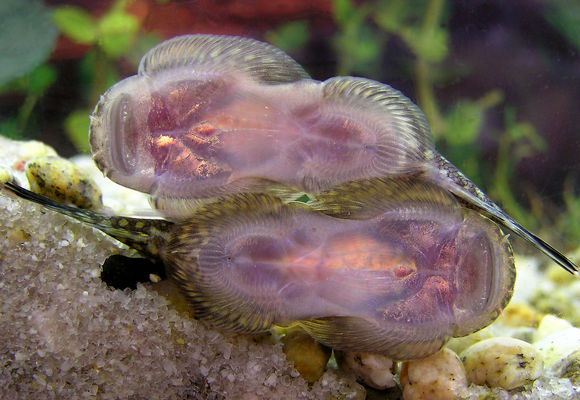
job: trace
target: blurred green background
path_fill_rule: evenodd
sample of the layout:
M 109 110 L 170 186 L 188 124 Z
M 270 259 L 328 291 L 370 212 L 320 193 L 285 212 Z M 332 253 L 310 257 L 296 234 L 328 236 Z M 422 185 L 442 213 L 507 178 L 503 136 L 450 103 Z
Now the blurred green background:
M 140 0 L 78 1 L 3 0 L 0 9 L 0 134 L 17 139 L 37 139 L 52 145 L 64 157 L 87 151 L 88 116 L 101 93 L 122 78 L 134 74 L 141 55 L 158 42 L 177 35 L 191 33 L 236 34 L 268 41 L 287 51 L 317 79 L 323 80 L 334 75 L 358 75 L 384 82 L 404 92 L 426 112 L 440 151 L 523 225 L 564 248 L 575 249 L 580 242 L 580 56 L 580 0 L 382 0 L 366 1 L 344 0 L 247 0 L 243 1 L 223 0 Z

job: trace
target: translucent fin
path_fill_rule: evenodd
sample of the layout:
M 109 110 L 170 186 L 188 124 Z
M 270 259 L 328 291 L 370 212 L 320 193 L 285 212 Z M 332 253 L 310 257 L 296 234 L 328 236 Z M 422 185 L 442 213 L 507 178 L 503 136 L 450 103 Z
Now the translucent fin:
M 264 221 L 268 218 L 283 222 L 283 202 L 270 194 L 243 193 L 217 199 L 200 206 L 190 220 L 178 224 L 174 238 L 168 246 L 164 255 L 169 273 L 178 283 L 194 307 L 196 315 L 223 329 L 246 333 L 267 331 L 278 316 L 279 304 L 278 287 L 264 275 L 257 274 L 245 274 L 235 268 L 229 269 L 227 264 L 226 246 L 233 236 L 245 235 L 249 229 L 266 225 Z
M 323 97 L 356 108 L 362 109 L 366 112 L 373 112 L 380 117 L 380 123 L 385 125 L 385 137 L 378 138 L 377 143 L 378 151 L 384 153 L 382 160 L 385 172 L 396 170 L 398 166 L 392 162 L 398 159 L 409 164 L 412 160 L 419 162 L 425 161 L 432 158 L 434 150 L 434 140 L 424 113 L 406 97 L 400 92 L 385 84 L 364 78 L 348 77 L 332 77 L 323 83 Z M 406 167 L 413 167 L 412 163 Z
M 221 186 L 211 187 L 207 190 L 203 191 L 199 197 L 194 198 L 186 197 L 187 193 L 182 197 L 174 196 L 164 196 L 159 193 L 154 193 L 151 197 L 151 202 L 152 206 L 163 214 L 166 218 L 182 218 L 190 216 L 198 211 L 203 205 L 211 203 L 219 197 L 228 196 L 234 194 L 252 192 L 270 194 L 280 199 L 285 203 L 294 201 L 303 195 L 304 193 L 298 189 L 283 185 L 277 182 L 265 179 L 255 178 L 245 178 Z
M 561 267 L 570 273 L 579 276 L 579 267 L 559 251 L 539 237 L 529 231 L 523 227 L 503 211 L 499 211 L 494 207 L 490 207 L 487 203 L 475 204 L 470 204 L 475 206 L 475 208 L 483 211 L 486 216 L 515 233 L 520 237 L 530 243 L 536 248 Z
M 396 209 L 399 213 L 405 210 L 412 211 L 414 203 L 418 206 L 416 211 L 423 210 L 431 211 L 437 209 L 460 212 L 460 203 L 447 191 L 434 184 L 424 181 L 415 176 L 402 176 L 398 177 L 374 178 L 351 182 L 314 195 L 312 200 L 309 204 L 314 208 L 330 215 L 342 218 L 361 219 L 371 218 L 387 211 Z
M 287 83 L 310 78 L 300 65 L 278 48 L 249 38 L 203 34 L 180 36 L 163 42 L 146 53 L 139 64 L 139 75 L 153 75 L 160 71 L 172 68 L 188 66 L 204 68 L 210 71 L 239 71 L 247 74 L 258 82 L 272 84 Z
M 380 326 L 363 318 L 349 317 L 335 317 L 303 321 L 298 322 L 309 334 L 322 343 L 330 347 L 345 350 L 353 350 L 365 352 L 384 354 L 396 360 L 406 360 L 426 357 L 440 349 L 451 337 L 450 333 L 446 334 L 437 329 L 417 329 L 417 327 L 408 327 L 404 328 L 392 326 Z
M 453 193 L 464 202 L 466 206 L 482 212 L 491 219 L 515 233 L 527 241 L 567 271 L 578 276 L 580 268 L 559 251 L 543 240 L 527 230 L 518 223 L 495 203 L 480 189 L 459 170 L 441 155 L 438 155 L 435 160 L 435 168 L 429 171 L 430 178 L 442 185 Z
M 210 296 L 205 290 L 205 285 L 211 285 L 211 282 L 193 281 L 181 278 L 183 271 L 179 271 L 172 275 L 177 281 L 188 300 L 192 304 L 196 317 L 202 319 L 207 320 L 212 325 L 225 330 L 242 333 L 258 333 L 268 331 L 276 318 L 270 305 L 266 305 L 262 308 L 258 306 L 254 306 L 250 307 L 246 304 L 241 304 L 239 298 L 233 296 L 228 292 L 221 292 L 218 290 L 213 290 Z
M 56 202 L 44 196 L 37 194 L 11 183 L 4 183 L 0 187 L 23 199 L 39 204 L 48 209 L 58 212 L 95 228 L 150 257 L 158 260 L 160 249 L 165 245 L 173 223 L 159 219 L 147 219 L 116 216 L 110 216 L 100 213 L 71 206 Z

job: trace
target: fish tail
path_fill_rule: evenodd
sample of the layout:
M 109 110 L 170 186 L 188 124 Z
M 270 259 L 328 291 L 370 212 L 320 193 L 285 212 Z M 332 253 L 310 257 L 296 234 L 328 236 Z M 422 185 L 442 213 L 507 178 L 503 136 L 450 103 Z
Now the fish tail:
M 97 212 L 83 209 L 57 202 L 49 198 L 30 191 L 7 181 L 0 186 L 18 197 L 38 204 L 46 208 L 62 214 L 93 227 L 147 256 L 158 259 L 160 250 L 167 241 L 167 233 L 172 223 L 167 220 L 135 218 L 119 216 L 111 216 Z
M 439 155 L 436 161 L 437 165 L 437 169 L 428 171 L 427 175 L 436 181 L 445 185 L 446 181 L 441 179 L 441 171 L 445 171 L 445 176 L 453 183 L 446 187 L 459 198 L 466 207 L 478 210 L 495 222 L 509 229 L 523 238 L 556 263 L 570 273 L 579 276 L 579 267 L 570 260 L 559 251 L 543 240 L 523 227 L 518 223 L 496 204 L 460 171 L 447 160 L 443 156 Z
M 556 249 L 539 237 L 532 233 L 513 221 L 507 220 L 500 221 L 509 228 L 523 237 L 531 243 L 553 261 L 570 273 L 575 275 L 579 275 L 579 269 L 577 265 Z

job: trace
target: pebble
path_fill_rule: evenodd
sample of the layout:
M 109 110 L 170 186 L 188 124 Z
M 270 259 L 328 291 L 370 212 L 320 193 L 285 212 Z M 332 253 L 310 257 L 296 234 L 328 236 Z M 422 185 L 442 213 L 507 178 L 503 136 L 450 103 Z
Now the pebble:
M 519 327 L 509 330 L 506 335 L 501 335 L 504 336 L 509 336 L 526 342 L 531 343 L 534 341 L 534 337 L 537 331 L 533 328 L 529 327 Z
M 316 341 L 309 335 L 300 328 L 289 328 L 282 340 L 284 352 L 288 361 L 293 362 L 296 369 L 302 376 L 307 381 L 311 383 L 318 381 L 323 374 L 331 354 L 331 349 L 324 346 Z
M 498 322 L 502 323 L 508 326 L 515 327 L 537 327 L 543 316 L 542 314 L 528 304 L 521 302 L 512 302 L 503 310 Z
M 569 322 L 563 319 L 557 317 L 553 315 L 546 315 L 541 321 L 534 335 L 534 343 L 549 335 L 555 332 L 574 327 Z
M 27 160 L 37 157 L 44 156 L 56 156 L 57 154 L 55 150 L 50 146 L 43 143 L 39 141 L 28 141 L 26 142 L 20 142 L 19 154 L 22 159 Z
M 564 358 L 558 362 L 551 368 L 553 375 L 557 376 L 557 377 L 570 379 L 573 385 L 578 386 L 580 385 L 580 350 L 577 350 Z
M 396 363 L 391 359 L 383 355 L 377 354 L 335 350 L 335 357 L 341 369 L 354 375 L 358 381 L 363 383 L 373 388 L 381 390 L 397 386 L 394 380 L 394 375 L 396 367 Z
M 554 314 L 568 321 L 575 326 L 580 326 L 580 280 L 577 279 L 570 283 L 565 285 L 557 284 L 546 279 L 535 291 L 529 302 L 541 312 L 548 314 Z
M 26 176 L 29 182 L 30 190 L 59 202 L 73 204 L 80 208 L 89 209 L 99 209 L 103 207 L 101 191 L 88 175 L 70 161 L 56 156 L 49 155 L 33 158 L 26 163 L 25 170 Z
M 547 268 L 546 273 L 546 277 L 551 281 L 559 285 L 566 285 L 572 283 L 577 279 L 575 275 L 571 274 L 567 271 L 560 267 L 560 266 L 553 263 Z M 574 261 L 580 261 L 575 255 L 569 255 L 569 257 Z
M 14 176 L 11 170 L 8 168 L 0 166 L 0 183 L 5 183 L 9 182 L 11 183 L 18 184 L 17 180 Z
M 353 380 L 349 377 L 347 377 L 343 374 L 337 374 L 337 370 L 329 368 L 319 381 L 314 384 L 313 387 L 322 387 L 330 389 L 330 395 L 325 399 L 332 400 L 366 400 L 368 395 L 364 386 Z
M 499 337 L 484 340 L 471 346 L 461 353 L 461 359 L 464 364 L 469 382 L 479 385 L 487 385 L 491 387 L 498 387 L 509 390 L 531 383 L 542 375 L 544 363 L 542 353 L 532 345 L 521 340 L 508 337 Z
M 457 354 L 459 354 L 472 345 L 481 341 L 487 339 L 494 337 L 493 329 L 490 327 L 488 327 L 483 329 L 469 335 L 463 337 L 453 338 L 449 340 L 445 347 L 453 351 Z
M 424 359 L 409 361 L 402 364 L 400 376 L 400 382 L 403 388 L 403 400 L 439 400 L 456 399 L 464 397 L 467 392 L 467 380 L 464 367 L 456 353 L 446 348 L 439 352 Z
M 542 354 L 544 358 L 546 367 L 550 368 L 558 363 L 560 363 L 572 354 L 580 349 L 580 329 L 573 327 L 571 328 L 559 330 L 550 334 L 535 342 L 534 345 Z

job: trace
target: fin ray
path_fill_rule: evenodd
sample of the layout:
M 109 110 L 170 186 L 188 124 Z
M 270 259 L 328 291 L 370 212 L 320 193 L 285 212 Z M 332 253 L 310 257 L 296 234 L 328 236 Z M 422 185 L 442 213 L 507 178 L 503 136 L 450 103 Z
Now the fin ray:
M 451 194 L 435 185 L 413 176 L 374 178 L 350 182 L 314 195 L 309 205 L 326 214 L 341 218 L 362 219 L 369 218 L 393 209 L 410 210 L 414 205 L 418 205 L 420 209 L 440 209 L 450 213 L 460 213 L 460 204 Z
M 196 315 L 223 329 L 246 333 L 266 332 L 279 317 L 278 307 L 274 294 L 279 289 L 265 278 L 261 281 L 259 276 L 251 277 L 239 273 L 234 277 L 229 276 L 238 272 L 229 270 L 222 264 L 227 257 L 223 242 L 219 236 L 224 230 L 233 229 L 236 233 L 249 223 L 253 226 L 259 225 L 268 217 L 284 219 L 285 208 L 281 200 L 271 195 L 260 193 L 243 193 L 230 196 L 218 198 L 200 206 L 191 217 L 179 224 L 173 241 L 168 246 L 165 254 L 170 275 L 175 279 L 194 308 Z M 249 280 L 240 283 L 235 280 Z
M 450 334 L 441 333 L 434 329 L 430 330 L 422 330 L 426 333 L 422 337 L 417 334 L 417 330 L 412 327 L 395 327 L 380 326 L 365 319 L 354 317 L 331 317 L 302 321 L 298 321 L 299 325 L 317 340 L 333 348 L 387 354 L 391 357 L 398 360 L 405 360 L 426 357 L 439 349 L 451 338 Z M 357 347 L 352 347 L 355 342 Z
M 7 190 L 18 197 L 38 204 L 48 209 L 55 211 L 93 227 L 136 250 L 155 259 L 159 258 L 159 250 L 166 242 L 172 223 L 162 219 L 151 219 L 116 216 L 109 216 L 105 214 L 68 205 L 57 202 L 47 197 L 37 194 L 12 183 L 3 183 L 0 187 Z
M 188 66 L 197 67 L 202 67 L 210 71 L 239 71 L 247 74 L 258 82 L 270 84 L 287 83 L 310 78 L 301 66 L 289 56 L 279 49 L 271 45 L 253 39 L 241 37 L 201 34 L 180 36 L 163 42 L 146 53 L 139 64 L 138 75 L 153 75 L 165 69 Z
M 531 244 L 550 259 L 570 273 L 579 276 L 579 267 L 559 251 L 542 239 L 529 231 L 522 226 L 511 217 L 460 171 L 446 159 L 439 154 L 435 161 L 436 168 L 426 169 L 426 176 L 452 192 L 462 203 L 465 207 L 474 209 L 482 213 L 493 221 L 510 230 Z M 441 171 L 445 171 L 445 176 L 441 177 Z
M 377 139 L 377 152 L 381 165 L 387 165 L 390 169 L 379 171 L 384 175 L 389 175 L 406 171 L 412 171 L 419 167 L 421 163 L 433 157 L 435 149 L 434 140 L 425 115 L 419 108 L 400 92 L 385 84 L 370 79 L 346 76 L 331 78 L 323 82 L 323 97 L 380 116 L 379 124 L 383 125 L 380 129 L 382 136 Z

